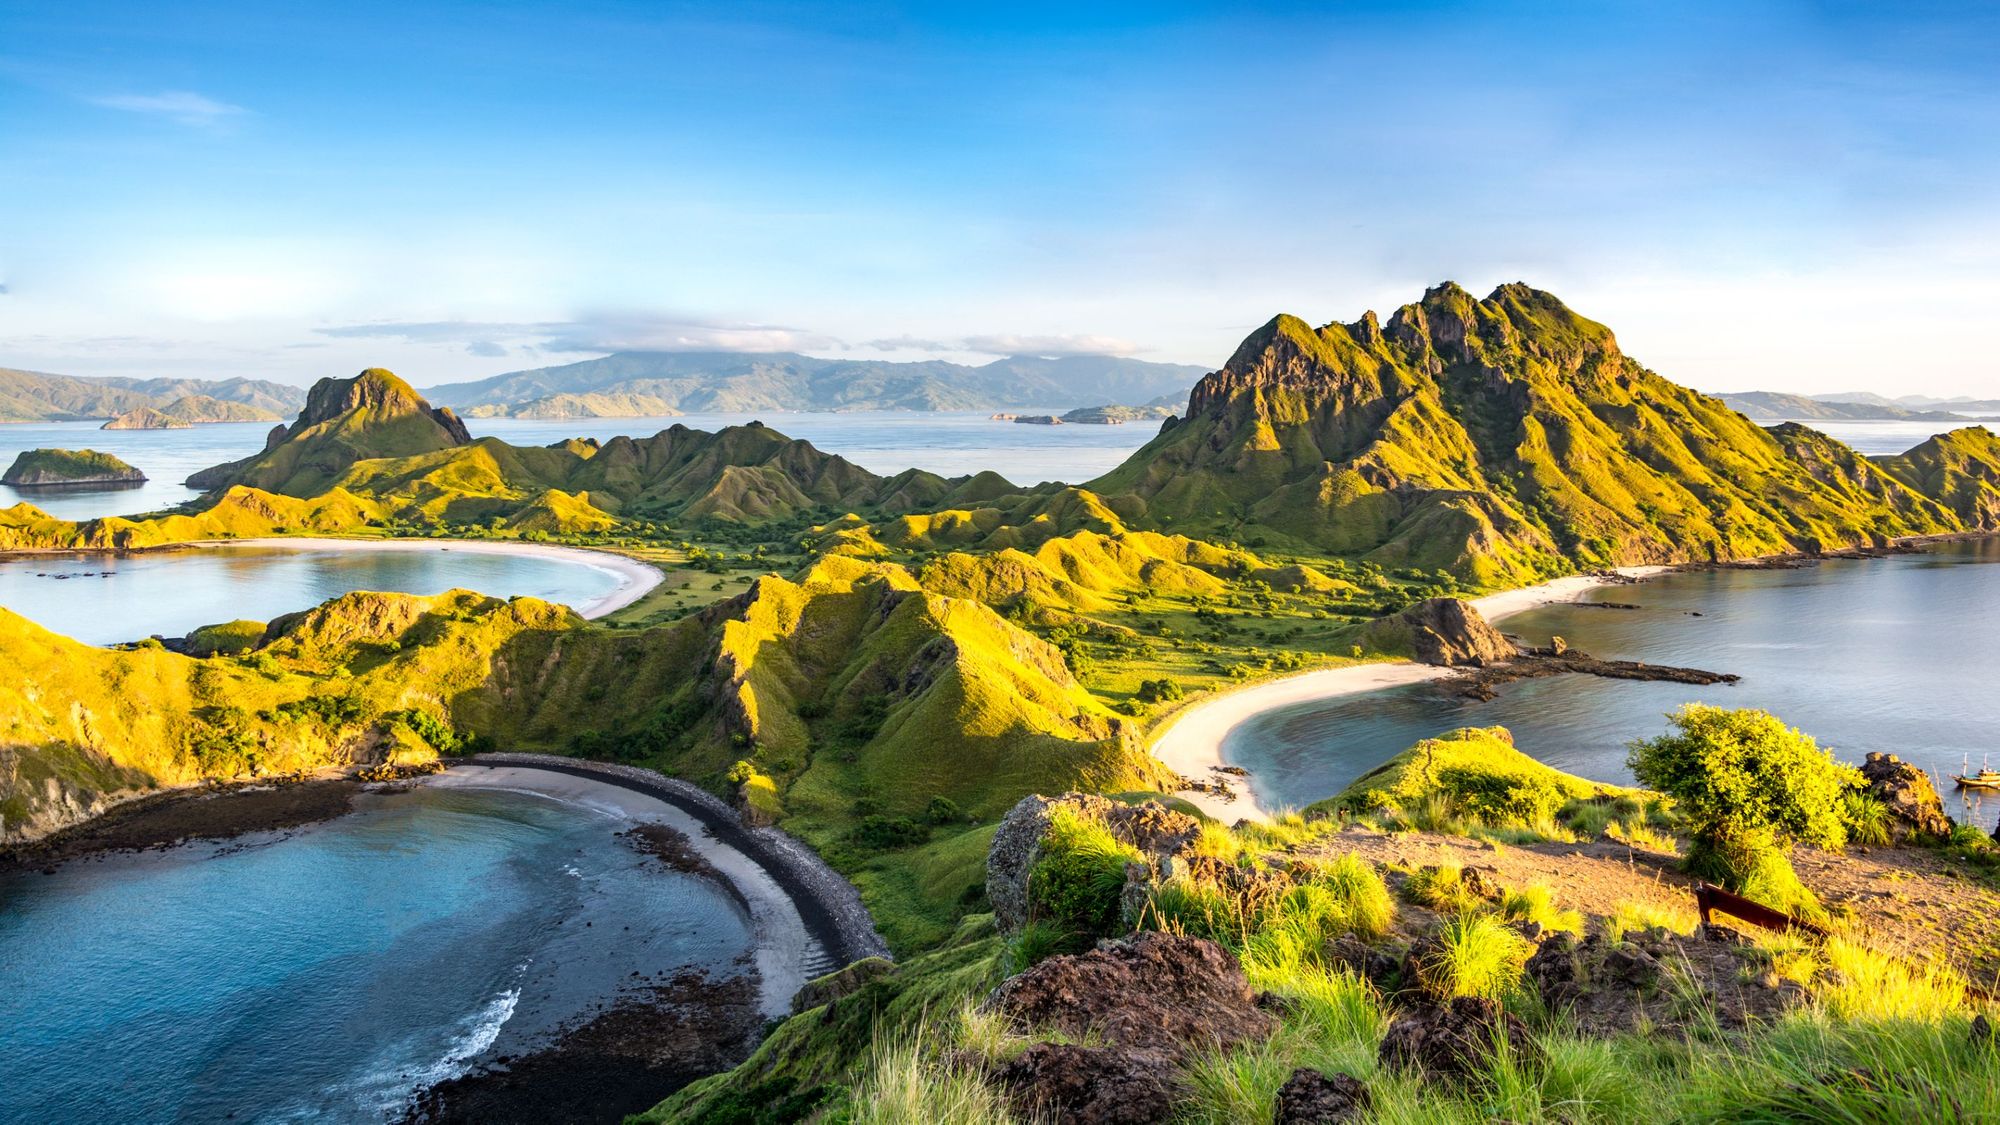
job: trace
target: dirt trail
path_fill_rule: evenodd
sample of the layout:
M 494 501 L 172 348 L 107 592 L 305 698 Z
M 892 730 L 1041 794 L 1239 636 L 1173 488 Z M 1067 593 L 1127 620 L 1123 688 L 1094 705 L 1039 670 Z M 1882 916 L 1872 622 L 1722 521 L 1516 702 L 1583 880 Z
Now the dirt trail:
M 1799 849 L 1792 858 L 1799 875 L 1830 909 L 1849 908 L 1858 934 L 1869 946 L 1915 960 L 1939 957 L 1990 990 L 2000 975 L 2000 887 L 1950 872 L 1950 864 L 1937 853 L 1918 848 L 1855 849 L 1842 855 Z M 1457 862 L 1511 888 L 1541 882 L 1553 888 L 1558 905 L 1600 919 L 1612 916 L 1625 901 L 1691 912 L 1690 878 L 1679 871 L 1674 857 L 1605 840 L 1582 844 L 1549 843 L 1495 846 L 1464 838 L 1422 833 L 1387 834 L 1351 828 L 1303 850 L 1302 854 L 1332 856 L 1352 852 L 1378 863 L 1417 866 Z

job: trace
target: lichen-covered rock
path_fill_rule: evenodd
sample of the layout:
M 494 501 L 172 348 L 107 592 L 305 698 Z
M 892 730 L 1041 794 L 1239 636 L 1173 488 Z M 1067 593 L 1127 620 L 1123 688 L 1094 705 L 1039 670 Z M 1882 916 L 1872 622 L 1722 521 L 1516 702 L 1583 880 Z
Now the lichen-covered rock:
M 1954 824 L 1943 810 L 1941 799 L 1934 785 L 1923 771 L 1892 754 L 1868 753 L 1861 769 L 1869 793 L 1887 808 L 1897 828 L 1894 835 L 1899 838 L 1911 835 L 1933 838 L 1942 838 L 1950 835 Z
M 1490 1062 L 1498 1037 L 1504 1035 L 1516 1060 L 1534 1061 L 1539 1053 L 1525 1024 L 1490 999 L 1460 996 L 1446 1004 L 1420 1006 L 1394 1019 L 1379 1048 L 1380 1063 L 1391 1070 L 1419 1071 L 1437 1080 L 1460 1081 L 1477 1077 Z
M 1017 1108 L 1027 1115 L 1083 1125 L 1151 1125 L 1171 1119 L 1178 1077 L 1172 1062 L 1161 1052 L 1038 1042 L 1000 1069 L 996 1078 Z
M 868 957 L 808 982 L 794 995 L 791 1008 L 794 1015 L 840 999 L 857 991 L 868 983 L 887 975 L 895 969 L 894 963 L 883 957 Z
M 1090 1037 L 1109 1046 L 1163 1051 L 1176 1058 L 1187 1051 L 1267 1038 L 1277 1022 L 1261 1008 L 1236 959 L 1214 941 L 1147 931 L 1082 954 L 1051 957 L 1000 984 L 986 1003 L 1019 1028 L 1054 1030 L 1072 1038 Z
M 1369 1092 L 1361 1081 L 1344 1073 L 1325 1074 L 1309 1068 L 1301 1068 L 1294 1071 L 1279 1091 L 1274 1120 L 1276 1125 L 1327 1125 L 1357 1119 L 1370 1105 Z
M 1054 809 L 1065 807 L 1104 824 L 1117 839 L 1136 848 L 1147 859 L 1147 878 L 1168 879 L 1188 856 L 1201 830 L 1199 820 L 1153 801 L 1131 806 L 1098 795 L 1073 793 L 1053 798 L 1035 795 L 1022 798 L 1003 818 L 987 854 L 987 890 L 997 926 L 1002 933 L 1013 933 L 1027 922 L 1029 914 L 1028 884 Z

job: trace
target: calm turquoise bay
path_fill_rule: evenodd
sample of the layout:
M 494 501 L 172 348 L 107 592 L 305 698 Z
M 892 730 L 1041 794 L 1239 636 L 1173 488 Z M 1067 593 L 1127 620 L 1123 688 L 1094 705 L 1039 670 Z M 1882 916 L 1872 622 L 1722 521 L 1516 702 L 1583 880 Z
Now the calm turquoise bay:
M 632 850 L 614 836 L 626 823 L 598 811 L 519 793 L 422 789 L 358 799 L 359 812 L 293 833 L 70 862 L 51 874 L 0 875 L 0 1124 L 62 1122 L 381 1122 L 418 1088 L 454 1075 L 481 1053 L 512 1054 L 645 976 L 694 967 L 725 979 L 753 944 L 751 926 L 726 891 Z
M 1506 618 L 1499 627 L 1538 645 L 1557 635 L 1592 655 L 1737 673 L 1741 683 L 1708 687 L 1563 676 L 1504 685 L 1489 703 L 1462 699 L 1432 683 L 1274 710 L 1239 725 L 1224 742 L 1224 758 L 1252 771 L 1255 793 L 1267 807 L 1301 806 L 1335 793 L 1368 769 L 1420 739 L 1462 726 L 1506 726 L 1524 751 L 1560 769 L 1603 781 L 1628 782 L 1626 742 L 1665 731 L 1665 714 L 1688 701 L 1767 709 L 1817 737 L 1842 759 L 1857 762 L 1869 751 L 1892 752 L 1933 772 L 1950 809 L 1992 827 L 2000 801 L 1970 802 L 1951 793 L 1948 776 L 1992 753 L 2000 766 L 2000 541 L 1941 545 L 1924 554 L 1822 564 L 1795 570 L 1726 570 L 1673 574 L 1642 583 L 1593 590 L 1591 600 L 1640 604 L 1638 611 L 1558 604 Z

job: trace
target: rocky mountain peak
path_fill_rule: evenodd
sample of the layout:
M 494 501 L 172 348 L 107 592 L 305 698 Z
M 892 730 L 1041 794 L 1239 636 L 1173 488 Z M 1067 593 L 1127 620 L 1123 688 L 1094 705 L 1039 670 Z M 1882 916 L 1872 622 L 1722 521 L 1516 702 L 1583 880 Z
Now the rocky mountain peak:
M 472 440 L 463 422 L 448 408 L 434 408 L 410 385 L 386 369 L 370 368 L 349 379 L 323 378 L 309 390 L 305 407 L 288 431 L 293 434 L 359 412 L 365 412 L 371 422 L 407 416 L 427 416 L 441 427 L 454 445 L 468 444 Z

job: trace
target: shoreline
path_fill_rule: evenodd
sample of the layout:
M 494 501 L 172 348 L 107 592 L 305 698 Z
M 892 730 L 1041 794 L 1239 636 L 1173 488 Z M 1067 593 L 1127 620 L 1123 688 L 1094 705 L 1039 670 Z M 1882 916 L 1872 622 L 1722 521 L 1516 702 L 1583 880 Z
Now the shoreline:
M 495 554 L 545 558 L 578 564 L 610 575 L 619 583 L 607 594 L 571 608 L 586 619 L 601 618 L 635 603 L 665 581 L 665 574 L 657 566 L 608 550 L 516 541 L 445 538 L 377 538 L 321 536 L 265 536 L 252 538 L 194 540 L 134 548 L 19 549 L 0 551 L 0 558 L 98 555 L 123 556 L 225 547 L 351 552 L 374 551 L 460 551 L 473 554 Z
M 494 791 L 531 795 L 608 817 L 632 827 L 649 824 L 665 825 L 685 838 L 690 849 L 712 870 L 698 874 L 713 878 L 741 908 L 755 937 L 751 955 L 758 978 L 758 1008 L 768 1019 L 788 1015 L 791 998 L 807 981 L 842 965 L 820 968 L 836 955 L 823 935 L 814 933 L 802 905 L 755 857 L 712 832 L 684 807 L 662 796 L 608 779 L 580 776 L 527 763 L 470 763 L 454 763 L 443 772 L 420 779 L 416 784 L 433 789 Z
M 1175 773 L 1195 781 L 1210 781 L 1220 770 L 1235 769 L 1222 755 L 1223 744 L 1234 729 L 1260 713 L 1304 702 L 1336 698 L 1441 679 L 1455 674 L 1453 669 L 1393 659 L 1314 670 L 1259 683 L 1202 699 L 1173 717 L 1154 738 L 1149 752 Z M 1490 623 L 1543 606 L 1579 601 L 1591 589 L 1646 580 L 1677 568 L 1663 565 L 1619 568 L 1605 573 L 1567 576 L 1532 586 L 1467 599 Z M 1172 794 L 1226 824 L 1238 819 L 1269 820 L 1273 812 L 1259 803 L 1244 774 L 1234 774 L 1234 798 L 1209 792 L 1187 791 Z
M 613 576 L 619 583 L 610 593 L 586 603 L 570 607 L 587 619 L 600 618 L 634 603 L 665 580 L 665 574 L 655 566 L 608 551 L 560 545 L 494 540 L 303 537 L 197 540 L 156 549 L 240 546 L 281 549 L 348 551 L 461 551 L 473 554 L 492 554 L 538 557 L 575 563 Z
M 496 752 L 449 760 L 446 771 L 420 779 L 418 784 L 450 788 L 497 788 L 531 792 L 639 821 L 645 819 L 667 824 L 685 835 L 701 857 L 719 869 L 748 903 L 781 903 L 794 914 L 794 923 L 772 917 L 774 925 L 809 939 L 831 962 L 797 983 L 866 958 L 891 956 L 856 888 L 801 841 L 776 827 L 748 827 L 725 801 L 691 784 L 639 767 L 533 753 Z M 769 988 L 775 987 L 772 971 L 764 966 L 761 941 L 759 965 Z M 794 989 L 776 999 L 786 1015 Z

